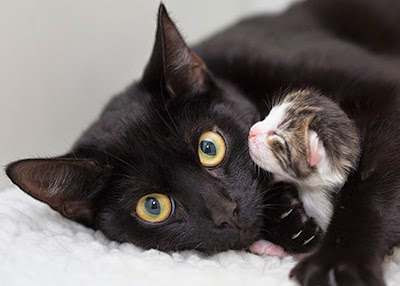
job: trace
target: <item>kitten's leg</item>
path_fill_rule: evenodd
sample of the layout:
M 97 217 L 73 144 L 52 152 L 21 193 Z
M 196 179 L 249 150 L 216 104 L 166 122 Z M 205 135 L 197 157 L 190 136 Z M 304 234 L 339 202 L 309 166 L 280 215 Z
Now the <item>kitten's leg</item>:
M 309 252 L 316 248 L 322 235 L 322 231 L 316 224 L 313 219 L 307 216 L 303 207 L 298 198 L 297 191 L 294 186 L 284 182 L 280 182 L 272 185 L 265 195 L 264 202 L 264 223 L 261 238 L 269 244 L 256 242 L 253 248 L 257 249 L 256 253 L 264 251 L 263 255 L 271 255 L 278 254 L 278 256 L 282 256 L 280 249 L 272 246 L 272 244 L 282 247 L 288 254 L 297 254 Z

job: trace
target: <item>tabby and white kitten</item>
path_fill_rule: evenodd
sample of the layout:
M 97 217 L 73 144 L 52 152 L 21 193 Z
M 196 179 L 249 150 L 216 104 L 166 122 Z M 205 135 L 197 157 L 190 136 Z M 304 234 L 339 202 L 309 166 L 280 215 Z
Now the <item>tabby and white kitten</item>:
M 350 171 L 356 168 L 360 152 L 360 145 L 358 131 L 353 121 L 333 101 L 313 90 L 302 90 L 287 94 L 282 101 L 276 104 L 265 119 L 252 126 L 249 135 L 249 145 L 251 157 L 258 166 L 274 174 L 277 181 L 281 180 L 293 183 L 298 187 L 299 196 L 304 205 L 305 210 L 308 215 L 314 218 L 323 231 L 326 231 L 333 213 L 333 206 L 335 195 L 344 184 Z

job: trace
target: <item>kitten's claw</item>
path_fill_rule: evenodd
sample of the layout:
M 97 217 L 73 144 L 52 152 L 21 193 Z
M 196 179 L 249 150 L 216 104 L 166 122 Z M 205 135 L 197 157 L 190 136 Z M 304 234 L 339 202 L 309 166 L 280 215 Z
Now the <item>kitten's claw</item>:
M 273 185 L 273 191 L 269 192 L 272 196 L 265 201 L 266 205 L 270 205 L 274 207 L 265 208 L 263 214 L 265 218 L 263 227 L 267 230 L 261 233 L 263 239 L 267 240 L 280 246 L 286 251 L 291 254 L 295 254 L 306 253 L 314 250 L 319 243 L 323 234 L 321 229 L 317 226 L 314 220 L 306 214 L 302 204 L 298 199 L 297 192 L 294 186 L 284 183 L 278 183 Z
M 283 219 L 290 215 L 290 214 L 293 210 L 293 208 L 288 211 L 283 213 L 280 217 L 282 219 Z
M 313 236 L 303 242 L 303 246 L 304 246 L 314 239 L 316 236 L 317 235 L 313 235 Z
M 292 236 L 292 240 L 293 240 L 299 237 L 300 235 L 303 231 L 304 230 L 300 230 L 299 232 L 293 235 Z
M 249 247 L 249 248 L 251 252 L 257 254 L 261 256 L 275 256 L 281 258 L 283 258 L 287 256 L 287 254 L 282 247 L 265 240 L 259 240 L 255 242 Z

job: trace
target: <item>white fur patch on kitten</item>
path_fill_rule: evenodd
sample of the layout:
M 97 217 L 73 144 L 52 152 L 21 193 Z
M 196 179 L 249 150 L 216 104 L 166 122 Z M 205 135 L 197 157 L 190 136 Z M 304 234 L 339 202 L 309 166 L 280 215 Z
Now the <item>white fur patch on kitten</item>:
M 253 161 L 259 166 L 263 169 L 280 176 L 283 178 L 287 178 L 287 174 L 280 167 L 276 159 L 271 150 L 268 146 L 267 139 L 268 137 L 273 138 L 280 140 L 284 140 L 277 135 L 272 133 L 276 131 L 284 119 L 287 110 L 290 106 L 290 103 L 285 103 L 278 106 L 273 107 L 267 117 L 262 121 L 258 122 L 252 126 L 249 135 L 249 147 L 250 155 Z

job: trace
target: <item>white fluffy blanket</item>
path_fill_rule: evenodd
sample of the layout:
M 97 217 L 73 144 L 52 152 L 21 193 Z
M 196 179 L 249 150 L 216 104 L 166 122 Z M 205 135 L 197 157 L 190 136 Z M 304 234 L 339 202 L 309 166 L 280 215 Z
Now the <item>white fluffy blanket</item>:
M 297 263 L 291 256 L 281 260 L 275 257 L 261 257 L 246 252 L 230 251 L 206 258 L 197 252 L 164 253 L 156 250 L 144 250 L 133 245 L 112 242 L 99 233 L 66 219 L 43 204 L 33 199 L 17 189 L 10 189 L 0 192 L 0 285 L 105 285 L 149 285 L 153 286 L 162 285 L 274 285 L 284 286 L 295 285 L 288 277 L 289 270 Z M 400 249 L 396 249 L 393 256 L 387 258 L 384 265 L 386 282 L 390 285 L 400 285 Z

